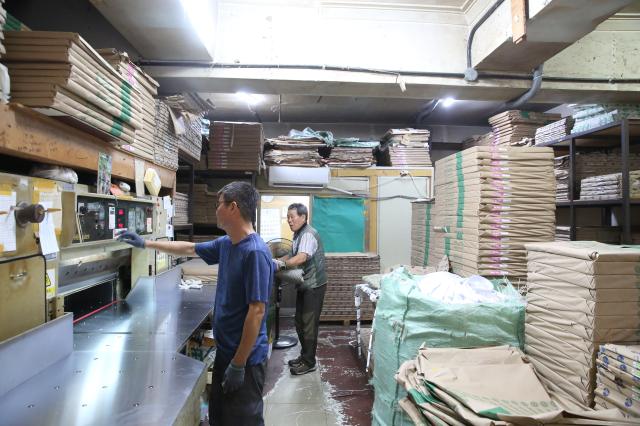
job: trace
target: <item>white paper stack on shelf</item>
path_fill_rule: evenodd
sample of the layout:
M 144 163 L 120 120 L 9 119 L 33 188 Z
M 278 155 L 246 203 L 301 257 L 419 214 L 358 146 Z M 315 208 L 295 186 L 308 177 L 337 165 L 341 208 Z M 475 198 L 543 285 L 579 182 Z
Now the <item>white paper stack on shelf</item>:
M 143 158 L 153 161 L 154 157 L 154 137 L 156 106 L 154 98 L 157 94 L 159 84 L 152 78 L 130 60 L 129 55 L 125 52 L 121 52 L 114 48 L 97 49 L 97 51 L 118 73 L 136 89 L 140 92 L 142 104 L 142 114 L 143 128 L 135 131 L 135 139 L 133 144 L 122 147 Z
M 174 209 L 173 225 L 181 225 L 189 223 L 189 217 L 188 213 L 189 207 L 189 199 L 188 195 L 180 192 L 175 192 L 174 199 Z
M 570 134 L 571 129 L 574 123 L 572 117 L 566 117 L 547 125 L 538 128 L 535 133 L 535 144 L 537 145 L 542 144 L 560 139 Z
M 66 118 L 72 124 L 78 126 L 118 145 L 133 144 L 135 140 L 134 131 L 143 128 L 142 113 L 142 99 L 140 93 L 102 58 L 89 44 L 76 33 L 37 31 L 5 31 L 5 46 L 7 50 L 3 60 L 9 69 L 11 81 L 12 100 L 37 109 L 53 116 Z
M 450 258 L 453 272 L 461 276 L 480 275 L 491 277 L 507 276 L 516 285 L 526 277 L 526 263 L 524 243 L 536 241 L 553 241 L 555 236 L 555 180 L 553 176 L 553 148 L 492 146 L 471 148 L 438 161 L 435 168 L 435 204 L 429 252 L 429 266 L 435 266 L 445 254 Z
M 605 344 L 600 347 L 597 360 L 597 383 L 595 399 L 596 409 L 603 409 L 618 408 L 630 418 L 635 419 L 640 425 L 640 345 L 627 345 Z
M 489 123 L 491 124 L 494 136 L 494 144 L 498 145 L 521 146 L 526 146 L 533 145 L 533 142 L 537 128 L 561 118 L 560 114 L 552 114 L 514 110 L 510 110 L 493 116 L 489 118 Z
M 261 157 L 263 145 L 263 131 L 262 124 L 256 123 L 222 122 L 215 121 L 210 132 L 210 148 L 208 152 L 208 164 L 210 169 L 219 170 L 253 171 L 258 172 L 261 168 Z
M 321 321 L 342 320 L 356 320 L 355 313 L 354 298 L 356 285 L 362 284 L 364 276 L 380 273 L 380 257 L 374 253 L 327 253 L 326 258 L 326 268 L 328 281 L 321 316 Z M 373 320 L 373 306 L 371 302 L 363 299 L 361 306 L 361 318 L 365 320 Z
M 405 128 L 407 129 L 389 129 L 383 137 L 380 146 L 377 151 L 377 165 L 382 166 L 405 167 L 431 167 L 432 163 L 430 157 L 428 140 L 430 136 L 429 130 L 421 129 Z
M 411 202 L 412 210 L 411 244 L 411 266 L 427 266 L 428 262 L 430 244 L 432 229 L 432 215 L 434 200 L 419 199 Z
M 570 133 L 577 133 L 587 131 L 625 118 L 632 119 L 640 119 L 640 105 L 634 104 L 585 104 L 581 105 L 576 105 L 572 106 L 573 116 L 575 123 Z
M 267 166 L 272 166 L 313 167 L 319 167 L 323 166 L 323 159 L 319 153 L 319 149 L 328 147 L 322 139 L 314 137 L 300 138 L 291 138 L 284 135 L 277 138 L 270 138 L 265 141 L 264 161 Z
M 554 173 L 556 181 L 556 201 L 562 202 L 563 201 L 569 201 L 569 163 L 570 159 L 568 155 L 564 156 L 554 158 Z
M 154 163 L 168 168 L 176 171 L 178 167 L 178 150 L 179 140 L 175 133 L 174 126 L 169 107 L 162 100 L 156 100 L 156 121 L 155 130 Z
M 373 154 L 373 149 L 364 147 L 360 148 L 356 147 L 333 147 L 327 160 L 327 166 L 332 167 L 359 168 L 364 168 L 372 166 L 375 162 L 375 158 Z
M 594 176 L 582 179 L 580 186 L 580 200 L 597 200 L 622 199 L 622 177 L 621 173 L 616 173 L 606 175 Z M 629 172 L 630 186 L 630 198 L 640 198 L 640 170 Z
M 596 380 L 596 355 L 600 344 L 612 342 L 624 344 L 635 344 L 640 338 L 640 313 L 638 306 L 640 299 L 640 289 L 638 285 L 638 269 L 640 265 L 640 249 L 588 241 L 537 243 L 526 244 L 528 264 L 528 285 L 525 333 L 525 350 L 546 388 L 578 404 L 592 407 Z
M 434 348 L 424 347 L 420 349 L 417 358 L 404 362 L 400 367 L 395 377 L 396 381 L 401 384 L 410 396 L 398 403 L 416 425 L 484 425 L 488 426 L 527 425 L 629 425 L 636 424 L 619 410 L 592 411 L 584 407 L 566 406 L 563 400 L 544 388 L 532 367 L 517 349 L 505 346 L 466 349 L 454 348 Z

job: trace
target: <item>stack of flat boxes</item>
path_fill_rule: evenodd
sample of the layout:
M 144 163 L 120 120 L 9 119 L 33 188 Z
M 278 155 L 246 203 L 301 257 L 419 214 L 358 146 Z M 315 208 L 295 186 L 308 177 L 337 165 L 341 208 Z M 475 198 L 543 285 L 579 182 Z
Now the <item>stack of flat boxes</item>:
M 208 154 L 208 167 L 212 170 L 226 170 L 259 172 L 261 169 L 261 157 L 263 146 L 263 133 L 262 124 L 256 123 L 214 122 L 210 131 L 210 148 Z

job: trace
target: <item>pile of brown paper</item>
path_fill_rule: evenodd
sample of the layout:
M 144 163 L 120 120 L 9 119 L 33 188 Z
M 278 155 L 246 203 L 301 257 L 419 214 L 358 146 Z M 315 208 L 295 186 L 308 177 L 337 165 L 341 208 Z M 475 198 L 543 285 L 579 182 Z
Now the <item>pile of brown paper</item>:
M 397 372 L 396 379 L 407 391 L 409 396 L 399 404 L 417 425 L 560 425 L 580 424 L 585 425 L 625 425 L 638 424 L 627 418 L 618 410 L 591 411 L 585 408 L 568 411 L 561 400 L 548 393 L 538 378 L 531 364 L 527 363 L 518 350 L 507 346 L 472 349 L 446 348 L 421 348 L 416 359 L 403 363 Z
M 210 128 L 210 141 L 208 155 L 208 167 L 212 170 L 260 171 L 262 162 L 261 158 L 264 140 L 262 124 L 258 123 L 226 122 L 215 121 Z
M 411 249 L 411 265 L 416 266 L 426 266 L 428 262 L 432 222 L 432 211 L 434 203 L 433 199 L 428 200 L 424 199 L 411 201 L 412 209 L 411 240 L 412 244 Z
M 612 342 L 632 345 L 640 340 L 640 312 L 637 307 L 640 300 L 640 249 L 588 241 L 533 243 L 526 245 L 528 264 L 528 285 L 525 331 L 525 350 L 547 388 L 582 406 L 593 406 L 596 379 L 596 355 L 600 344 Z
M 174 124 L 169 106 L 163 100 L 156 100 L 155 130 L 154 149 L 154 163 L 175 170 L 178 168 L 178 150 L 179 140 L 175 132 Z
M 594 176 L 582 179 L 580 186 L 580 200 L 597 200 L 618 199 L 622 199 L 622 177 L 621 173 Z M 640 198 L 640 170 L 636 170 L 629 173 L 630 187 L 630 198 Z
M 383 137 L 380 146 L 376 152 L 378 166 L 409 167 L 432 167 L 428 143 L 430 135 L 429 130 L 421 129 L 405 128 L 407 129 L 389 129 Z
M 574 123 L 573 117 L 566 117 L 547 125 L 538 128 L 535 133 L 535 144 L 537 145 L 561 139 L 569 134 Z
M 560 115 L 516 110 L 509 110 L 493 116 L 489 118 L 489 123 L 492 127 L 494 138 L 493 144 L 497 145 L 520 146 L 526 146 L 533 145 L 536 130 L 541 126 L 554 121 L 560 119 Z
M 600 409 L 617 408 L 630 417 L 636 417 L 640 423 L 640 345 L 629 346 L 610 344 L 601 345 L 597 360 L 597 385 L 595 399 L 596 408 Z
M 189 207 L 189 199 L 188 195 L 180 192 L 175 192 L 174 199 L 174 209 L 173 225 L 181 225 L 189 223 L 189 217 L 188 213 Z M 213 209 L 213 205 L 209 207 Z
M 445 255 L 450 257 L 453 272 L 461 276 L 480 275 L 491 277 L 508 277 L 514 285 L 526 278 L 526 263 L 524 243 L 538 241 L 553 241 L 555 234 L 555 180 L 553 176 L 553 152 L 551 148 L 533 147 L 511 147 L 493 146 L 472 148 L 439 160 L 436 164 L 435 185 L 435 206 L 432 215 L 432 227 L 429 250 L 429 265 L 434 266 Z

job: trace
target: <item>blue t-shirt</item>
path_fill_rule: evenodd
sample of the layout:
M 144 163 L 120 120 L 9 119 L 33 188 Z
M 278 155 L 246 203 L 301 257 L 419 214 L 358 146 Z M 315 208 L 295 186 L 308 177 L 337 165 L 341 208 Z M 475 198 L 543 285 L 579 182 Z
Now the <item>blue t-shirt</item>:
M 196 244 L 195 251 L 207 264 L 219 264 L 218 277 L 214 310 L 213 331 L 217 344 L 217 350 L 231 361 L 239 345 L 249 304 L 253 302 L 263 302 L 267 304 L 256 342 L 247 361 L 247 365 L 256 365 L 265 361 L 268 353 L 268 338 L 266 332 L 266 324 L 267 310 L 274 272 L 274 267 L 269 249 L 257 233 L 253 233 L 234 245 L 228 236 L 211 241 Z

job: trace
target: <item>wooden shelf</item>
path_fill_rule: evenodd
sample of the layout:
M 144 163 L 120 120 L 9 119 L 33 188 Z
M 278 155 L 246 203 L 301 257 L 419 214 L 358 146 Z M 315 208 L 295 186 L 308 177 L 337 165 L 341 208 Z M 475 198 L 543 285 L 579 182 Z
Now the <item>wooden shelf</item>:
M 112 145 L 87 133 L 44 115 L 27 107 L 18 104 L 0 105 L 0 153 L 7 155 L 47 164 L 54 164 L 80 170 L 97 171 L 99 153 L 105 153 L 112 156 L 112 176 L 117 178 L 126 179 L 131 181 L 135 180 L 134 165 L 134 160 L 139 158 L 118 149 Z M 162 187 L 173 188 L 175 184 L 175 171 L 156 165 L 141 159 L 145 164 L 145 168 L 152 167 L 157 171 L 160 177 Z

